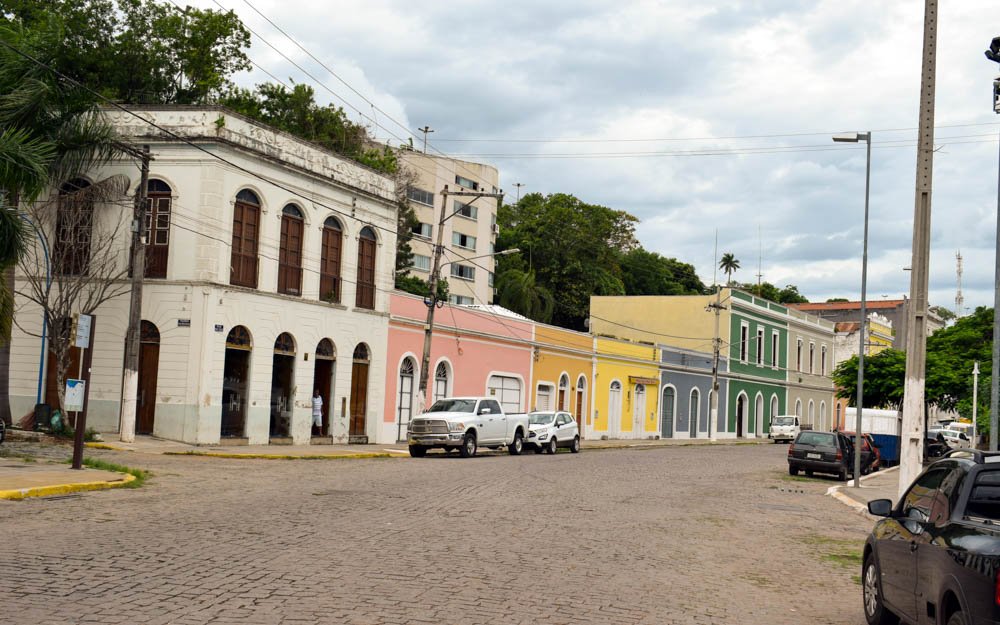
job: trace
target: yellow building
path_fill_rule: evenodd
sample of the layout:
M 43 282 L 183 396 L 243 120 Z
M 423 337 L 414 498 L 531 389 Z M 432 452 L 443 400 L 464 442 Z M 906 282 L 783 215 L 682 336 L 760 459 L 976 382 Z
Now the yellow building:
M 891 319 L 876 312 L 869 314 L 869 320 L 867 326 L 868 335 L 866 355 L 873 356 L 888 348 L 892 348 L 894 337 L 894 333 Z
M 592 428 L 593 416 L 590 398 L 594 368 L 594 340 L 591 335 L 544 325 L 535 324 L 531 393 L 529 405 L 532 410 L 561 410 L 570 412 L 575 416 L 583 439 Z
M 659 372 L 656 347 L 652 344 L 631 342 L 617 339 L 596 337 L 596 368 L 593 397 L 594 401 L 592 437 L 625 438 L 647 438 L 658 434 Z

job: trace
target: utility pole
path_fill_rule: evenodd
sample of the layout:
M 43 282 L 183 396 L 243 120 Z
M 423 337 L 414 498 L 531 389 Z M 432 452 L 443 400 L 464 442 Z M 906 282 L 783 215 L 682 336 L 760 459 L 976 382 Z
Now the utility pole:
M 146 211 L 149 168 L 149 146 L 144 144 L 141 155 L 141 173 L 139 186 L 136 192 L 132 225 L 131 272 L 131 292 L 128 327 L 126 337 L 126 347 L 120 419 L 120 441 L 125 442 L 134 442 L 137 408 L 142 292 L 145 267 L 146 247 L 144 240 L 144 219 Z
M 512 185 L 516 187 L 517 191 L 516 195 L 517 199 L 516 201 L 519 202 L 520 196 L 520 190 L 522 186 L 527 186 L 519 182 Z
M 429 296 L 424 300 L 428 309 L 425 325 L 423 350 L 419 374 L 418 397 L 418 414 L 423 413 L 428 405 L 426 400 L 429 375 L 430 355 L 435 311 L 438 305 L 437 291 L 443 251 L 443 234 L 445 222 L 457 213 L 461 208 L 448 213 L 447 206 L 449 196 L 462 197 L 472 197 L 474 202 L 477 198 L 486 197 L 496 198 L 499 205 L 502 201 L 504 193 L 469 192 L 465 191 L 450 192 L 447 184 L 441 192 L 442 199 L 439 222 L 437 226 L 436 243 L 433 253 L 433 260 L 431 274 L 429 278 Z M 519 250 L 508 250 L 499 254 L 515 252 Z
M 923 419 L 925 407 L 926 351 L 932 186 L 936 66 L 937 0 L 925 0 L 923 52 L 921 79 L 919 128 L 917 157 L 909 308 L 907 312 L 907 340 L 903 411 L 901 430 L 901 449 L 898 494 L 902 495 L 922 469 L 925 430 Z
M 973 376 L 974 381 L 973 392 L 972 421 L 972 446 L 974 450 L 978 447 L 977 433 L 978 398 L 978 380 L 980 372 L 978 361 L 974 361 Z
M 710 416 L 708 428 L 708 439 L 714 441 L 716 437 L 715 432 L 718 417 L 719 395 L 719 389 L 718 372 L 721 347 L 720 324 L 721 311 L 725 308 L 722 304 L 721 299 L 721 287 L 716 284 L 716 301 L 709 304 L 708 308 L 714 311 L 713 365 L 712 370 L 712 389 L 710 407 Z
M 426 154 L 427 150 L 427 137 L 428 133 L 432 133 L 435 131 L 428 125 L 426 125 L 422 128 L 417 129 L 422 132 L 424 136 L 423 139 L 423 153 Z
M 992 346 L 992 363 L 990 405 L 990 451 L 997 451 L 1000 422 L 997 415 L 1000 408 L 1000 342 L 994 338 Z M 993 337 L 1000 337 L 1000 170 L 998 172 L 997 217 L 995 252 L 994 310 L 993 327 Z M 986 57 L 993 62 L 1000 64 L 1000 36 L 994 37 L 989 48 L 985 53 Z M 993 105 L 995 113 L 1000 114 L 1000 75 L 993 80 Z M 997 165 L 1000 166 L 1000 158 Z

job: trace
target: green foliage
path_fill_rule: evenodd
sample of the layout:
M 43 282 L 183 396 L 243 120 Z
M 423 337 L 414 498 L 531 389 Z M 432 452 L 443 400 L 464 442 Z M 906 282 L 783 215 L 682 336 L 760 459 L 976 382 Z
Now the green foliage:
M 279 84 L 265 83 L 257 86 L 255 90 L 236 88 L 230 90 L 220 100 L 220 104 L 255 120 L 319 145 L 324 148 L 353 159 L 379 171 L 391 174 L 399 168 L 396 153 L 386 146 L 375 146 L 371 141 L 365 128 L 350 121 L 342 108 L 331 105 L 322 106 L 316 102 L 314 89 L 308 85 L 296 84 L 290 90 Z
M 551 293 L 545 288 L 537 284 L 535 272 L 516 269 L 510 269 L 501 274 L 500 278 L 495 282 L 498 294 L 497 300 L 499 305 L 527 317 L 546 324 L 551 320 L 555 306 L 555 301 Z
M 949 309 L 942 306 L 935 306 L 929 308 L 930 312 L 937 314 L 943 321 L 948 322 L 956 318 L 956 314 Z
M 726 273 L 727 277 L 727 283 L 731 284 L 732 280 L 731 277 L 734 272 L 740 268 L 740 261 L 731 253 L 724 253 L 719 263 L 719 269 Z
M 886 349 L 876 355 L 865 357 L 864 408 L 887 408 L 898 409 L 903 399 L 906 354 L 901 350 Z M 855 403 L 857 393 L 858 357 L 854 356 L 841 363 L 832 373 L 833 380 L 838 389 L 838 397 L 846 398 Z
M 497 250 L 520 248 L 520 255 L 504 256 L 497 259 L 497 284 L 528 286 L 527 276 L 532 274 L 535 288 L 541 287 L 553 297 L 554 304 L 551 322 L 564 327 L 582 329 L 589 312 L 590 295 L 622 295 L 626 292 L 620 264 L 623 256 L 639 246 L 633 231 L 638 219 L 626 212 L 584 202 L 569 194 L 542 195 L 534 193 L 523 196 L 518 204 L 500 206 L 497 219 L 502 229 L 496 245 Z M 546 307 L 531 301 L 518 303 L 505 299 L 516 310 L 544 311 Z M 504 273 L 518 270 L 517 281 L 512 278 L 505 283 Z
M 88 457 L 82 458 L 82 464 L 90 468 L 101 470 L 129 474 L 136 478 L 124 486 L 126 488 L 140 488 L 151 475 L 149 471 L 141 469 L 137 469 L 99 459 Z
M 46 52 L 47 61 L 60 71 L 104 93 L 107 97 L 129 103 L 163 103 L 186 104 L 204 103 L 230 86 L 229 76 L 251 66 L 245 51 L 250 45 L 250 34 L 235 13 L 186 7 L 182 12 L 171 4 L 145 0 L 0 0 L 0 10 L 10 22 L 29 29 L 56 33 Z
M 752 283 L 743 283 L 740 288 L 755 295 L 777 303 L 785 304 L 796 303 L 807 303 L 808 299 L 801 295 L 795 285 L 788 285 L 784 288 L 780 289 L 768 282 L 764 282 L 759 285 Z
M 429 283 L 421 278 L 407 274 L 401 274 L 397 273 L 395 281 L 395 288 L 421 297 L 428 298 L 430 291 Z M 450 294 L 449 285 L 447 279 L 440 279 L 437 285 L 437 301 L 448 301 Z
M 826 303 L 839 303 L 843 302 L 845 303 L 849 301 L 847 298 L 830 298 L 826 300 Z
M 620 264 L 626 295 L 669 295 L 702 294 L 707 293 L 706 287 L 697 275 L 692 265 L 648 251 L 642 248 L 635 248 L 622 255 Z

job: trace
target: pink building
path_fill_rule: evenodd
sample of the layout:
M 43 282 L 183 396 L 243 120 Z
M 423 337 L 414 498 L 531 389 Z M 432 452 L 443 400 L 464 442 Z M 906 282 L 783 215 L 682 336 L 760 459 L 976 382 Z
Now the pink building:
M 527 320 L 501 315 L 489 311 L 446 305 L 436 311 L 430 361 L 427 394 L 428 403 L 443 396 L 495 396 L 507 412 L 522 412 L 526 410 L 526 389 L 531 379 L 533 324 Z M 386 364 L 387 368 L 382 440 L 405 440 L 407 422 L 418 410 L 418 388 L 427 308 L 421 298 L 396 291 L 390 297 L 390 316 Z

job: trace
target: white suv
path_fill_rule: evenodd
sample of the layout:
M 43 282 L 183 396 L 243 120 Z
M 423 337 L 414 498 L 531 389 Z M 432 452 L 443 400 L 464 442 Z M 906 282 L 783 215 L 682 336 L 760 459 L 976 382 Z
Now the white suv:
M 555 454 L 558 447 L 568 447 L 572 453 L 578 453 L 580 449 L 580 438 L 577 423 L 568 412 L 559 412 L 543 411 L 529 413 L 529 433 L 525 445 L 534 448 L 536 453 L 546 452 L 550 454 Z

